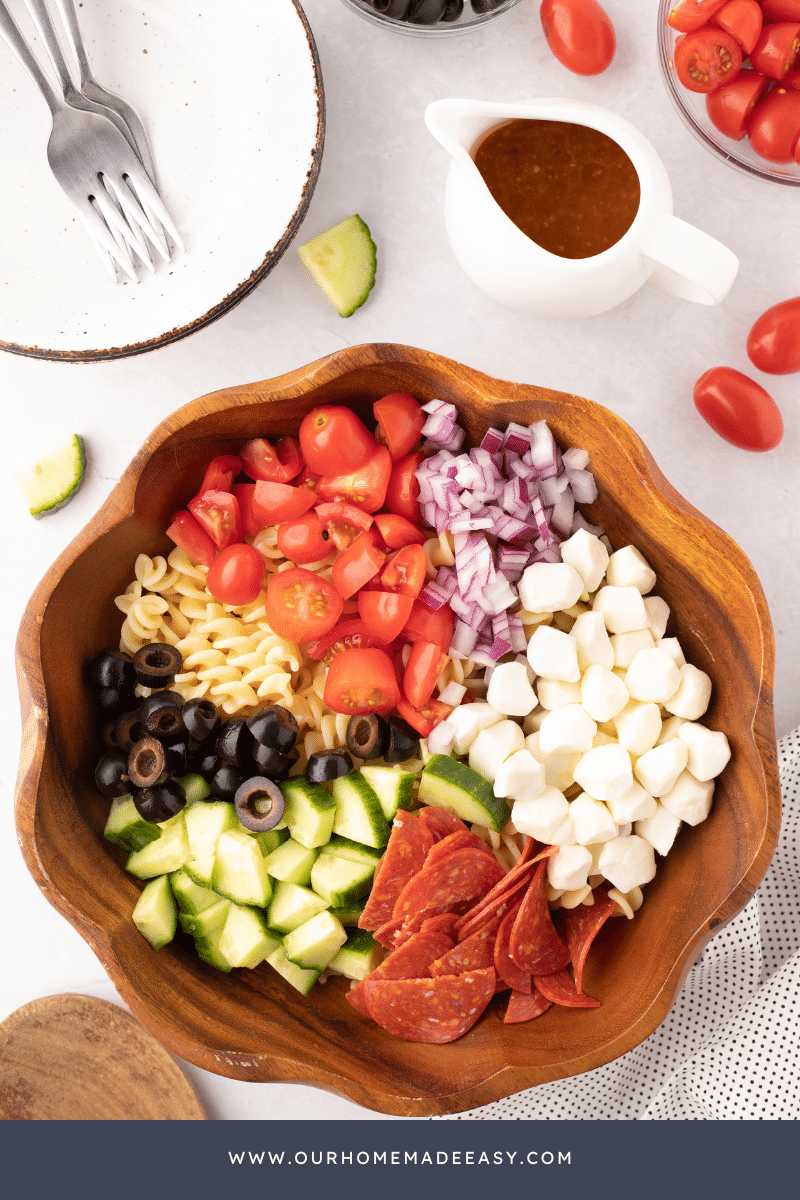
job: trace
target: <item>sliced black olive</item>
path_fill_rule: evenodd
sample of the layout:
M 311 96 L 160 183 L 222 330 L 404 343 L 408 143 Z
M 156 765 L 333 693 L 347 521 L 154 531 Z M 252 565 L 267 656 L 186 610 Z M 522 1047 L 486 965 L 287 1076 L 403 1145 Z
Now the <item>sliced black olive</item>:
M 114 730 L 114 734 L 118 747 L 127 754 L 131 749 L 134 743 L 140 739 L 144 734 L 139 717 L 138 710 L 124 713 L 117 719 Z
M 214 703 L 205 699 L 192 699 L 185 704 L 183 710 L 183 719 L 185 727 L 192 738 L 202 742 L 218 733 L 221 725 L 221 717 L 219 711 Z
M 98 791 L 107 799 L 113 799 L 131 791 L 131 781 L 129 776 L 127 756 L 120 749 L 109 751 L 100 758 L 95 769 L 95 780 Z
M 116 739 L 116 720 L 112 719 L 104 724 L 101 731 L 101 739 L 104 746 L 108 749 L 118 749 L 120 748 Z
M 178 814 L 186 806 L 186 796 L 180 785 L 175 780 L 167 780 L 162 783 L 147 787 L 134 794 L 134 803 L 140 815 L 146 820 L 152 823 L 160 823 Z
M 463 12 L 464 0 L 446 0 L 445 10 L 441 19 L 444 22 L 456 22 Z
M 129 655 L 119 651 L 111 650 L 104 650 L 93 659 L 89 666 L 88 673 L 90 682 L 97 691 L 111 689 L 120 692 L 132 691 L 136 682 L 135 668 Z
M 150 688 L 166 688 L 173 682 L 175 674 L 179 671 L 182 665 L 182 656 L 174 646 L 164 643 L 155 643 L 139 648 L 133 658 L 137 680 L 142 686 Z
M 352 760 L 346 749 L 336 749 L 328 751 L 322 751 L 311 755 L 308 760 L 305 774 L 306 780 L 310 783 L 321 783 L 330 781 L 353 772 L 354 768 Z
M 285 754 L 289 753 L 294 748 L 299 732 L 299 727 L 296 719 L 292 713 L 281 705 L 274 705 L 260 710 L 246 719 L 247 726 L 256 742 Z
M 223 763 L 208 781 L 214 796 L 218 799 L 232 802 L 238 789 L 244 781 L 241 773 L 234 765 Z
M 253 743 L 253 739 L 244 718 L 239 717 L 230 719 L 223 724 L 216 743 L 217 753 L 227 762 L 233 765 L 241 765 L 249 758 Z
M 188 773 L 190 764 L 190 741 L 185 735 L 179 740 L 168 744 L 164 747 L 165 751 L 166 769 L 169 774 L 180 776 Z
M 236 792 L 234 800 L 237 815 L 240 821 L 248 830 L 258 833 L 272 829 L 282 820 L 285 805 L 284 798 L 280 789 L 272 780 L 264 777 L 252 777 L 241 784 Z
M 297 756 L 293 754 L 289 755 L 282 754 L 270 747 L 255 743 L 252 749 L 252 760 L 263 774 L 274 780 L 281 780 L 287 778 L 290 770 L 296 760 Z
M 186 737 L 186 732 L 182 716 L 182 701 L 181 704 L 164 703 L 148 712 L 142 723 L 147 734 L 156 738 L 166 744 Z
M 212 743 L 209 745 L 202 747 L 202 753 L 198 752 L 198 756 L 191 764 L 194 770 L 208 780 L 209 780 L 224 763 L 217 753 L 215 745 Z
M 356 757 L 363 759 L 369 759 L 382 756 L 388 747 L 389 741 L 389 730 L 386 721 L 376 713 L 350 717 L 346 733 L 346 739 L 347 749 Z
M 402 762 L 410 758 L 418 752 L 420 738 L 418 733 L 404 720 L 398 716 L 392 715 L 388 717 L 389 735 L 389 742 L 383 758 L 388 762 Z
M 166 751 L 159 741 L 151 736 L 147 735 L 137 741 L 133 746 L 128 757 L 128 775 L 136 788 L 149 788 L 159 781 L 166 771 Z
M 411 8 L 407 11 L 406 20 L 411 23 L 429 25 L 437 23 L 442 17 L 444 13 L 446 0 L 413 0 Z
M 132 691 L 112 688 L 102 688 L 97 693 L 97 699 L 102 708 L 109 710 L 119 709 L 133 694 Z
M 489 12 L 500 6 L 505 0 L 471 0 L 471 5 L 474 11 L 478 14 L 484 14 Z

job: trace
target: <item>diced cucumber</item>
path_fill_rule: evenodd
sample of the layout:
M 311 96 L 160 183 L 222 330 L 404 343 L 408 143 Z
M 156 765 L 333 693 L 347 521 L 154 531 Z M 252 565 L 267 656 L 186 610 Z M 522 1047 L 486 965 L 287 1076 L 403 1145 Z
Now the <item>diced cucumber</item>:
M 28 470 L 18 476 L 16 481 L 25 494 L 31 515 L 38 519 L 56 511 L 67 503 L 74 496 L 81 484 L 85 473 L 86 461 L 85 448 L 82 438 L 76 434 L 54 452 L 36 463 Z
M 280 828 L 276 828 L 256 834 L 251 835 L 258 845 L 262 854 L 265 858 L 290 837 L 288 828 Z
M 231 968 L 230 964 L 220 949 L 223 927 L 220 927 L 211 932 L 208 936 L 199 936 L 195 938 L 195 949 L 199 958 L 210 965 L 226 973 L 230 972 Z
M 377 795 L 361 771 L 357 771 L 332 781 L 332 795 L 336 805 L 336 811 L 333 832 L 341 836 L 376 848 L 384 846 L 388 841 L 390 829 Z
M 180 911 L 191 914 L 197 914 L 219 901 L 219 895 L 210 889 L 196 884 L 187 873 L 184 867 L 169 876 L 171 887 Z
M 104 831 L 104 837 L 112 843 L 129 852 L 140 850 L 149 843 L 158 839 L 162 833 L 156 824 L 146 821 L 139 813 L 131 796 L 125 795 L 113 799 Z
M 314 891 L 333 908 L 343 907 L 366 895 L 369 890 L 375 867 L 330 855 L 320 855 L 312 869 L 311 884 Z
M 149 843 L 141 849 L 130 854 L 126 863 L 126 870 L 141 879 L 150 879 L 158 875 L 167 874 L 177 870 L 189 861 L 190 851 L 185 821 L 182 813 L 157 827 L 161 830 L 158 840 Z
M 287 958 L 296 965 L 305 969 L 323 970 L 347 940 L 347 934 L 341 923 L 327 911 L 323 911 L 297 927 L 283 938 L 283 947 Z
M 363 304 L 374 285 L 377 261 L 376 248 L 366 223 L 356 214 L 298 248 L 298 254 L 319 285 L 332 302 L 341 316 L 348 317 Z
M 199 801 L 188 806 L 184 812 L 192 860 L 202 859 L 216 852 L 217 844 L 222 833 L 237 827 L 239 823 L 233 804 L 221 801 L 205 802 Z
M 289 983 L 303 995 L 307 995 L 318 979 L 320 971 L 303 969 L 290 962 L 281 945 L 267 957 L 267 962 Z
M 206 888 L 211 888 L 212 882 L 213 871 L 215 863 L 215 855 L 211 854 L 201 859 L 196 859 L 188 861 L 183 868 L 192 880 L 199 886 Z
M 330 912 L 346 927 L 357 927 L 361 915 L 364 909 L 365 903 L 362 899 L 362 901 L 353 901 L 346 905 L 339 907 L 331 907 Z
M 269 927 L 283 934 L 287 933 L 328 907 L 327 902 L 313 891 L 300 885 L 278 881 L 275 887 L 272 899 L 269 905 L 267 915 Z
M 195 938 L 207 938 L 216 932 L 221 932 L 227 918 L 231 903 L 228 899 L 218 899 L 214 904 L 207 907 L 197 914 L 192 914 L 182 911 L 178 913 L 178 919 L 182 930 Z
M 303 777 L 293 777 L 283 783 L 281 787 L 285 802 L 284 819 L 293 839 L 309 849 L 321 846 L 328 842 L 331 836 L 336 815 L 336 804 L 325 788 L 317 784 L 309 784 Z
M 383 957 L 383 951 L 370 932 L 359 929 L 352 933 L 345 944 L 338 952 L 329 964 L 330 968 L 352 980 L 362 980 L 379 965 Z
M 207 780 L 201 774 L 193 773 L 182 777 L 177 777 L 175 780 L 182 788 L 186 796 L 187 804 L 192 804 L 206 800 L 211 794 L 211 789 Z
M 144 888 L 133 910 L 133 921 L 142 934 L 155 949 L 161 948 L 172 940 L 177 928 L 177 907 L 168 876 L 163 875 L 151 880 Z
M 399 809 L 409 809 L 413 801 L 413 789 L 416 776 L 415 772 L 405 771 L 398 767 L 365 764 L 360 771 L 376 793 L 386 819 L 391 821 Z
M 245 833 L 241 833 L 236 830 L 226 830 L 219 836 L 212 875 L 212 888 L 235 903 L 264 907 L 270 899 L 271 887 L 264 860 L 257 844 Z
M 219 941 L 219 950 L 232 968 L 253 968 L 266 959 L 280 944 L 280 939 L 269 932 L 263 912 L 253 908 L 231 904 Z
M 265 858 L 265 864 L 269 875 L 278 880 L 307 886 L 310 881 L 312 868 L 317 857 L 318 850 L 306 848 L 290 838 Z
M 374 868 L 380 860 L 382 854 L 381 850 L 335 834 L 328 843 L 320 849 L 320 854 L 327 854 L 357 862 Z
M 421 773 L 419 791 L 419 798 L 423 803 L 448 809 L 468 823 L 476 823 L 499 832 L 509 821 L 511 814 L 510 808 L 506 801 L 495 796 L 492 784 L 467 765 L 449 756 L 438 754 L 433 756 Z

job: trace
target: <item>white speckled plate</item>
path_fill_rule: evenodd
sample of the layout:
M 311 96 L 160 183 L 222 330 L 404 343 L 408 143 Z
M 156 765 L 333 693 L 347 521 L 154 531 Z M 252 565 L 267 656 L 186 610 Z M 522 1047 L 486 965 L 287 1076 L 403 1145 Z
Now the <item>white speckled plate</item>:
M 155 159 L 162 196 L 181 231 L 187 250 L 151 275 L 140 269 L 141 283 L 113 284 L 45 160 L 50 117 L 45 102 L 3 41 L 0 48 L 0 347 L 15 353 L 58 360 L 95 361 L 141 353 L 186 336 L 229 310 L 267 275 L 296 234 L 308 206 L 320 164 L 324 132 L 324 107 L 321 76 L 313 39 L 298 0 L 201 0 L 90 0 L 78 9 L 94 71 L 101 84 L 132 102 L 145 123 Z M 34 37 L 18 0 L 10 5 L 22 27 Z

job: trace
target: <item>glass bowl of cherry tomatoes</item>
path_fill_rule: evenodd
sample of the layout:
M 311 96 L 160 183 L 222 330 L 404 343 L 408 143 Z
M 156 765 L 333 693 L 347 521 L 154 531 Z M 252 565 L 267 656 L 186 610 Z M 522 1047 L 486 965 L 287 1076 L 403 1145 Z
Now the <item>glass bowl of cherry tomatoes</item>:
M 733 166 L 754 177 L 796 187 L 800 186 L 800 0 L 659 0 L 658 41 L 661 71 L 670 97 L 692 133 L 707 148 Z
M 372 23 L 414 36 L 451 36 L 460 34 L 482 27 L 516 5 L 520 0 L 343 0 L 347 7 Z

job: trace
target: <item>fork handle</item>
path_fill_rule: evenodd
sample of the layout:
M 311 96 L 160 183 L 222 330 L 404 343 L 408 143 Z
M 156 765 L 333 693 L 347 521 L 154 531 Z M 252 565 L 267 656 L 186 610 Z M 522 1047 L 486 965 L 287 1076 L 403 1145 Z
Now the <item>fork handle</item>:
M 61 15 L 67 35 L 79 69 L 81 88 L 91 74 L 91 70 L 85 43 L 78 19 L 77 11 L 73 0 L 57 0 L 57 5 Z
M 0 0 L 0 33 L 21 64 L 31 77 L 43 96 L 53 116 L 62 109 L 63 103 L 27 43 L 4 1 Z
M 68 100 L 76 92 L 67 63 L 47 5 L 46 0 L 23 0 L 40 35 L 55 70 L 64 98 Z

